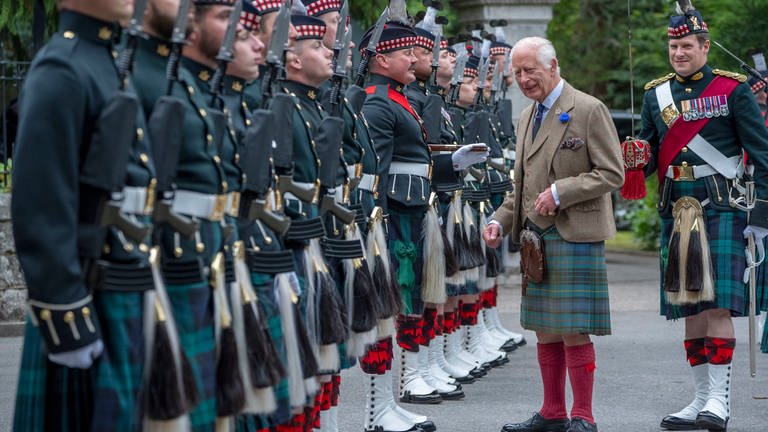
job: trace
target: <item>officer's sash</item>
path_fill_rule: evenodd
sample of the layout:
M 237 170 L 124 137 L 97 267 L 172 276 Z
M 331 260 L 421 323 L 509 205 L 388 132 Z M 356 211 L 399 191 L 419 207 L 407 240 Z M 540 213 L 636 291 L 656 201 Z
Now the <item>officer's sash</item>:
M 675 102 L 672 96 L 669 81 L 656 88 L 656 95 L 662 118 L 669 128 L 660 146 L 658 171 L 659 183 L 661 185 L 669 166 L 678 153 L 695 139 L 704 143 L 708 146 L 712 146 L 697 134 L 711 119 L 706 117 L 695 121 L 684 121 L 676 107 Z M 719 76 L 715 76 L 699 97 L 703 98 L 711 96 L 725 94 L 727 98 L 738 85 L 738 81 Z
M 402 94 L 394 90 L 387 84 L 388 93 L 388 97 L 393 101 L 404 108 L 408 112 L 413 116 L 420 125 L 425 142 L 427 141 L 427 134 L 422 121 L 421 117 L 417 114 L 408 101 L 406 97 Z M 371 94 L 375 93 L 376 89 L 376 85 L 372 85 L 366 88 L 366 93 Z

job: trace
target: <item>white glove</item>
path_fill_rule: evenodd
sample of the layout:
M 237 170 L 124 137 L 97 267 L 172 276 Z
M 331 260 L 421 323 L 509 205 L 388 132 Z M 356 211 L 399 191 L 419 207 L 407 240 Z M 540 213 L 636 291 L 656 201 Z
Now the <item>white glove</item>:
M 755 243 L 758 244 L 762 243 L 764 238 L 768 235 L 768 229 L 758 226 L 752 225 L 748 225 L 743 231 L 743 235 L 746 240 L 750 235 L 754 236 Z
M 468 144 L 461 147 L 455 152 L 452 155 L 452 161 L 454 170 L 459 171 L 463 170 L 474 164 L 478 163 L 485 162 L 489 154 L 488 148 L 483 144 Z M 477 151 L 478 146 L 483 146 L 484 151 Z
M 103 353 L 103 343 L 100 338 L 90 344 L 75 350 L 53 354 L 49 354 L 48 358 L 51 362 L 71 368 L 84 369 L 88 369 L 92 364 L 94 359 L 98 358 Z

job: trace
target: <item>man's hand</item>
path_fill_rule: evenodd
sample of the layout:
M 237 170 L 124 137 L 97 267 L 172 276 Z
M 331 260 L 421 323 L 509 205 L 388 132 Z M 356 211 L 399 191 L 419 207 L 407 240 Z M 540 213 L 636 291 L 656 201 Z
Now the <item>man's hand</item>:
M 538 195 L 535 204 L 535 210 L 542 216 L 555 216 L 557 207 L 550 187 L 546 189 Z
M 501 230 L 500 224 L 496 221 L 490 221 L 487 225 L 483 233 L 483 238 L 489 248 L 496 248 L 500 246 L 502 241 Z
M 48 354 L 48 358 L 51 362 L 71 368 L 84 369 L 88 369 L 92 364 L 94 359 L 98 358 L 103 353 L 103 343 L 100 339 L 90 344 L 75 350 L 53 354 Z

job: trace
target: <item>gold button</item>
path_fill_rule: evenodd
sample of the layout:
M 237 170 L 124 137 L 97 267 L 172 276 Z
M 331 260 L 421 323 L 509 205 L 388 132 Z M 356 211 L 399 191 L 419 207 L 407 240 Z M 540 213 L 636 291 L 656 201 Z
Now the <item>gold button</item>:
M 188 85 L 187 90 L 190 95 L 194 95 L 195 94 L 195 90 L 194 87 L 190 86 L 189 87 Z
M 144 136 L 144 132 L 142 128 L 137 128 L 136 135 L 137 133 L 137 138 L 138 140 L 142 140 Z
M 134 245 L 131 243 L 125 243 L 123 246 L 123 247 L 126 252 L 132 252 L 134 249 Z
M 63 33 L 63 37 L 66 39 L 70 39 L 70 40 L 75 38 L 75 33 L 71 31 L 66 31 Z
M 686 147 L 684 147 L 680 150 L 683 152 L 687 152 L 688 150 L 688 148 Z
M 111 250 L 110 246 L 105 244 L 103 248 L 103 253 L 106 254 L 110 254 Z
M 246 119 L 245 122 L 246 125 L 249 126 L 253 123 L 252 122 L 250 119 Z
M 149 158 L 147 154 L 145 153 L 141 153 L 140 156 L 139 156 L 142 163 L 146 164 L 149 162 Z
M 66 323 L 70 323 L 74 322 L 75 318 L 74 313 L 71 311 L 69 311 L 65 313 L 63 317 L 63 321 Z
M 239 153 L 236 153 L 234 156 L 235 163 L 239 163 L 240 159 L 240 157 Z
M 47 309 L 43 309 L 40 313 L 40 319 L 47 321 L 51 319 L 51 311 Z
M 311 125 L 309 121 L 306 121 L 305 124 L 307 128 L 307 129 L 311 129 Z
M 89 317 L 91 314 L 91 312 L 89 308 L 87 307 L 83 307 L 81 310 L 82 315 L 85 317 Z
M 218 155 L 214 155 L 213 158 L 214 162 L 218 165 L 219 164 L 221 164 L 221 159 Z
M 174 248 L 174 256 L 177 258 L 181 257 L 183 253 L 183 249 L 179 247 L 175 247 L 177 248 Z
M 209 144 L 213 141 L 213 137 L 212 134 L 207 134 L 206 137 L 206 139 Z
M 196 252 L 201 253 L 205 251 L 205 246 L 203 243 L 199 242 L 200 243 L 197 243 L 195 248 L 196 250 Z
M 224 180 L 221 184 L 223 192 L 226 192 L 228 188 L 228 183 L 225 181 Z
M 156 187 L 158 180 L 156 178 L 152 178 L 149 183 L 150 187 Z
M 144 253 L 147 253 L 149 251 L 149 247 L 145 244 L 143 244 L 143 243 L 139 245 L 139 250 Z
M 204 118 L 207 116 L 207 113 L 205 109 L 201 108 L 199 110 L 200 115 Z
M 317 162 L 317 166 L 320 167 L 321 165 L 321 161 L 322 160 L 318 159 L 315 161 Z

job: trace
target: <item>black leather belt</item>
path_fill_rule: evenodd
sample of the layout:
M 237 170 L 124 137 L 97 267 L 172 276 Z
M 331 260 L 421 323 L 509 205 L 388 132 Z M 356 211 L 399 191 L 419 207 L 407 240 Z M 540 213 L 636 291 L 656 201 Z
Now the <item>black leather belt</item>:
M 438 192 L 452 192 L 463 188 L 463 183 L 437 183 L 433 182 L 433 188 Z
M 284 239 L 298 241 L 321 237 L 325 235 L 325 229 L 321 218 L 317 217 L 317 218 L 301 220 L 292 220 L 288 231 Z
M 248 251 L 246 255 L 246 259 L 251 272 L 256 273 L 274 274 L 283 273 L 294 271 L 293 253 L 289 250 L 281 251 Z
M 225 256 L 225 282 L 230 283 L 235 282 L 236 278 L 233 258 L 229 252 Z
M 362 204 L 351 204 L 347 206 L 347 207 L 355 212 L 355 220 L 354 220 L 356 224 L 364 224 L 367 222 L 367 218 L 363 211 Z
M 359 258 L 364 257 L 361 242 L 357 240 L 342 240 L 327 238 L 321 239 L 321 245 L 323 249 L 323 254 L 326 258 L 349 259 Z
M 97 261 L 92 279 L 94 288 L 98 290 L 127 292 L 132 291 L 142 291 L 149 290 L 154 288 L 154 284 L 151 267 L 148 263 L 132 264 L 115 263 L 106 261 Z
M 161 266 L 166 283 L 176 285 L 198 283 L 206 280 L 208 276 L 204 275 L 203 266 L 200 260 L 182 261 L 172 261 L 163 261 Z

